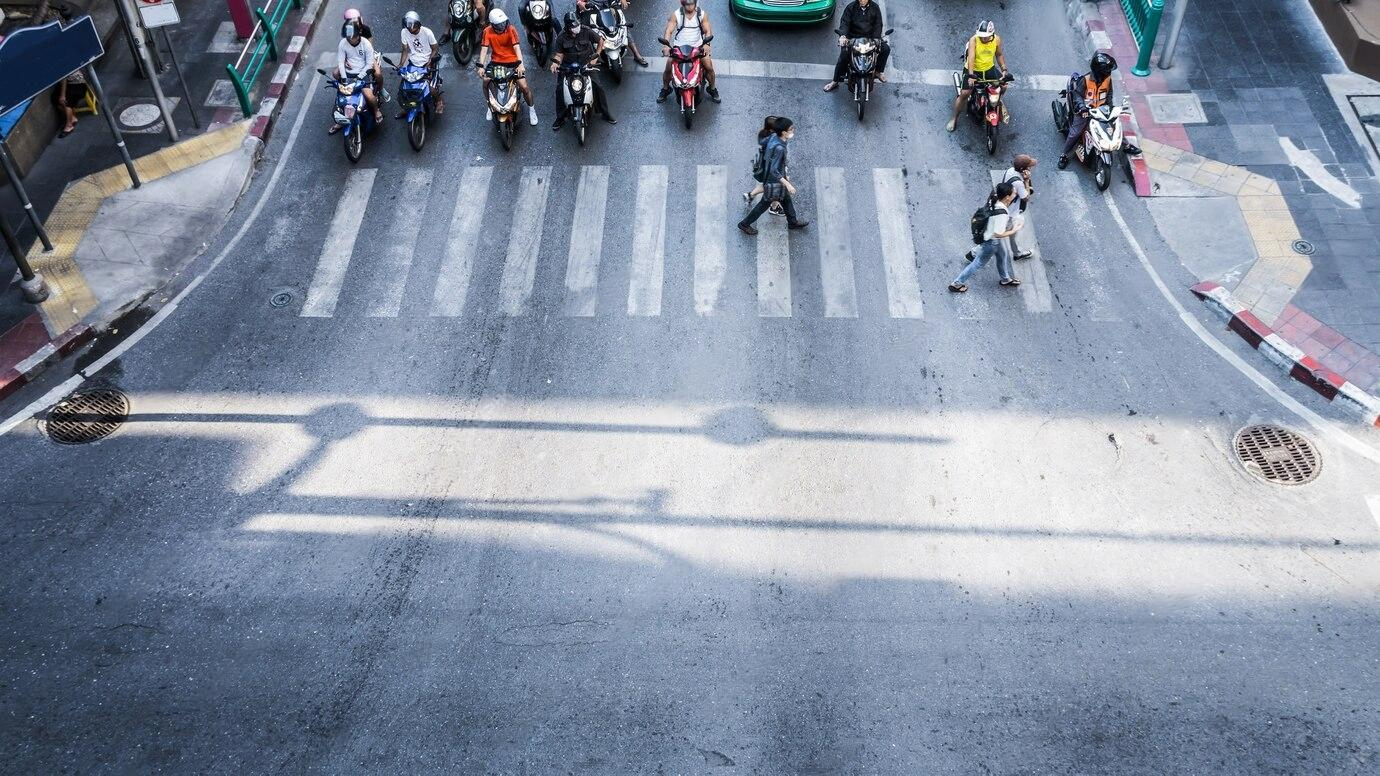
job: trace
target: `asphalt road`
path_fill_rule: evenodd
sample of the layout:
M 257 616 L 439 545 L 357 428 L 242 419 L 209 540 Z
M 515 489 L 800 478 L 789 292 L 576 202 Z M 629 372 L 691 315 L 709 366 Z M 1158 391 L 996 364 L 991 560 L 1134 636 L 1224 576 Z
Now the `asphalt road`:
M 1272 376 L 1268 393 L 1199 339 L 1189 324 L 1221 329 L 1183 290 L 1190 284 L 1124 183 L 1104 199 L 1084 171 L 1057 172 L 1047 93 L 1014 90 L 1002 157 L 1019 148 L 1042 158 L 1032 219 L 1046 283 L 1001 289 L 989 269 L 963 298 L 944 290 L 961 265 L 968 219 L 996 169 L 972 126 L 942 132 L 950 91 L 920 82 L 883 88 L 864 123 L 816 80 L 732 77 L 688 133 L 644 73 L 610 90 L 619 125 L 595 127 L 588 148 L 549 128 L 550 76 L 535 80 L 543 122 L 505 155 L 480 115 L 473 76 L 449 73 L 447 111 L 422 153 L 412 152 L 398 123 L 373 137 L 355 168 L 325 131 L 326 95 L 301 76 L 247 201 L 198 272 L 247 218 L 256 218 L 225 260 L 159 327 L 94 378 L 131 396 L 131 421 L 96 445 L 55 446 L 31 420 L 0 439 L 11 482 L 3 498 L 0 753 L 14 771 L 882 773 L 1374 773 L 1380 765 L 1379 529 L 1364 498 L 1380 492 L 1380 468 L 1282 405 L 1295 400 L 1338 429 L 1344 417 L 1305 390 Z M 979 15 L 997 18 L 1020 74 L 1071 72 L 1079 51 L 1055 0 L 1015 4 L 919 2 L 891 11 L 898 70 L 942 69 Z M 767 111 L 799 122 L 790 162 L 810 229 L 788 235 L 770 216 L 758 241 L 734 231 L 756 124 Z M 1242 425 L 1276 422 L 1310 435 L 1325 461 L 1318 481 L 1291 489 L 1254 480 L 1232 459 L 1231 437 Z M 726 61 L 832 62 L 828 30 L 768 31 L 736 25 L 716 7 L 716 56 Z M 1119 212 L 1186 315 L 1163 296 L 1112 215 Z M 650 42 L 663 11 L 638 4 L 639 39 Z M 378 31 L 404 8 L 363 5 Z M 1377 436 L 1347 426 L 1350 438 L 1379 447 Z

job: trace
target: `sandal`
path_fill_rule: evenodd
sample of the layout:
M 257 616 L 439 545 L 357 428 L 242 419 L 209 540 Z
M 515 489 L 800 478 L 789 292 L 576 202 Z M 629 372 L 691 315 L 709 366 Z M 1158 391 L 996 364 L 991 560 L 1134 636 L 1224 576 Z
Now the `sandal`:
M 1019 279 L 1015 278 L 1005 279 L 999 281 L 1001 286 L 1018 286 L 1022 283 Z
M 340 131 L 343 126 L 337 123 L 332 123 L 328 131 L 328 135 L 333 135 Z
M 949 291 L 957 293 L 964 293 L 968 291 L 968 285 L 961 283 L 951 283 L 948 287 Z
M 835 81 L 831 81 L 823 87 L 823 91 L 827 92 L 831 92 L 838 88 L 839 83 Z

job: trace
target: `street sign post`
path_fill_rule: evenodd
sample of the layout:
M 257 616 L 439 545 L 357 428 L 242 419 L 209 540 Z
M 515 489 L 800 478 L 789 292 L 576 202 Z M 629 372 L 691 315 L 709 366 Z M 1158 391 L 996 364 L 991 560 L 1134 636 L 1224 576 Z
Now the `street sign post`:
M 137 7 L 144 26 L 151 29 L 159 27 L 180 24 L 180 17 L 173 0 L 138 0 Z

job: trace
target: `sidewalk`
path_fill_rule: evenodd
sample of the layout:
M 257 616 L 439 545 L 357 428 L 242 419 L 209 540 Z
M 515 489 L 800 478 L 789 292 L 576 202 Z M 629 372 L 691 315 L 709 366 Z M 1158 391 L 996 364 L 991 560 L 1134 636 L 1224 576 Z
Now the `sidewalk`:
M 1202 280 L 1218 282 L 1260 321 L 1324 368 L 1370 393 L 1380 392 L 1380 185 L 1365 134 L 1352 126 L 1343 110 L 1346 100 L 1328 90 L 1338 77 L 1353 80 L 1308 3 L 1291 0 L 1218 0 L 1189 4 L 1174 67 L 1140 79 L 1129 72 L 1138 51 L 1118 2 L 1099 3 L 1102 32 L 1092 31 L 1093 44 L 1110 49 L 1117 59 L 1134 109 L 1154 182 L 1150 209 L 1166 241 Z

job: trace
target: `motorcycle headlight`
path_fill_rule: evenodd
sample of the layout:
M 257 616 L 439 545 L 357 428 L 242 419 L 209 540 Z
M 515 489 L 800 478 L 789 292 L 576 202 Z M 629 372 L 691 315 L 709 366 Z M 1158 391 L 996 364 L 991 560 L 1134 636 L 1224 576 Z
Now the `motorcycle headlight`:
M 548 17 L 548 10 L 544 4 L 533 3 L 529 5 L 529 12 L 534 20 L 542 20 Z
M 571 79 L 571 86 L 573 90 L 579 91 L 584 89 L 584 79 L 581 77 L 576 77 Z
M 467 4 L 462 0 L 454 0 L 456 1 L 451 3 L 451 12 L 453 16 L 459 17 L 464 15 L 467 9 Z

